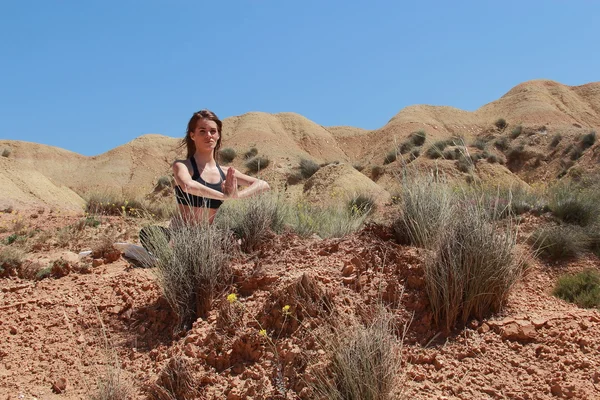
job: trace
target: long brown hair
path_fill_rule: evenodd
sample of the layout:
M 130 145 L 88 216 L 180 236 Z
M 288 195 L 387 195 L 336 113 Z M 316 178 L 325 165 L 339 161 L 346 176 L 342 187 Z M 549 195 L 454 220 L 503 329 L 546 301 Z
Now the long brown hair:
M 182 142 L 182 146 L 185 146 L 187 149 L 187 157 L 188 159 L 194 156 L 196 149 L 195 144 L 190 135 L 196 128 L 197 121 L 201 119 L 205 119 L 213 121 L 217 124 L 219 136 L 219 138 L 214 149 L 213 156 L 216 158 L 221 145 L 222 133 L 222 123 L 216 115 L 216 114 L 209 110 L 204 109 L 194 113 L 188 123 L 187 127 L 187 131 L 185 136 Z

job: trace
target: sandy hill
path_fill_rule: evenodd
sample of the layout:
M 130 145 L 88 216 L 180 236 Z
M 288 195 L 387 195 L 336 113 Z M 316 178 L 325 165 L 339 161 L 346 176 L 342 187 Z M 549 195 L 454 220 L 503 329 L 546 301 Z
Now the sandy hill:
M 535 137 L 514 144 L 525 147 L 526 155 L 535 167 L 551 165 L 543 179 L 554 179 L 559 171 L 574 164 L 559 158 L 557 151 L 564 151 L 584 133 L 600 127 L 600 81 L 573 87 L 546 80 L 537 80 L 523 83 L 513 88 L 499 99 L 471 112 L 444 106 L 414 105 L 403 109 L 380 129 L 368 130 L 345 126 L 323 127 L 298 114 L 290 113 L 271 114 L 255 112 L 224 119 L 223 147 L 232 147 L 238 154 L 232 165 L 245 171 L 243 154 L 254 146 L 260 155 L 268 157 L 271 162 L 265 177 L 285 180 L 285 176 L 296 168 L 303 157 L 321 164 L 338 162 L 375 168 L 382 165 L 385 155 L 407 139 L 413 131 L 424 130 L 428 136 L 423 150 L 436 141 L 460 134 L 469 142 L 483 133 L 508 136 L 508 132 L 496 132 L 493 123 L 499 118 L 505 118 L 510 128 L 519 125 L 544 134 L 547 138 Z M 109 191 L 131 196 L 149 193 L 161 176 L 170 175 L 170 163 L 183 155 L 179 139 L 153 134 L 143 136 L 98 156 L 87 157 L 55 147 L 19 141 L 0 141 L 0 149 L 10 149 L 10 155 L 3 160 L 0 180 L 6 183 L 3 204 L 64 204 L 71 208 L 79 207 L 81 201 L 73 192 L 80 194 L 97 191 Z M 548 158 L 547 152 L 548 133 L 560 133 L 567 136 L 562 145 Z M 542 176 L 520 166 L 511 170 L 531 180 Z M 583 169 L 589 170 L 597 157 L 596 150 L 583 158 L 589 165 Z M 499 171 L 494 172 L 487 168 L 486 175 L 507 175 L 507 169 L 498 165 Z M 420 164 L 428 164 L 420 157 Z

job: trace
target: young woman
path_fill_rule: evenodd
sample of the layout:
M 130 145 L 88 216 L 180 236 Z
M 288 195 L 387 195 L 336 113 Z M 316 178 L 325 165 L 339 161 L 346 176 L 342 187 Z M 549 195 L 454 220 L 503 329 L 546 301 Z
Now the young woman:
M 171 228 L 175 229 L 182 224 L 198 223 L 207 221 L 212 223 L 222 202 L 227 199 L 246 198 L 270 190 L 268 183 L 262 180 L 244 174 L 231 167 L 221 167 L 216 160 L 222 141 L 222 123 L 214 113 L 208 110 L 202 110 L 193 114 L 187 125 L 187 132 L 182 144 L 187 147 L 187 158 L 183 160 L 176 160 L 172 166 L 176 184 L 175 191 L 178 210 L 178 216 L 171 221 Z M 140 230 L 140 241 L 147 250 L 151 251 L 151 244 L 148 239 L 156 234 L 154 226 Z M 159 228 L 169 241 L 170 233 L 166 228 Z M 238 186 L 244 187 L 239 191 Z

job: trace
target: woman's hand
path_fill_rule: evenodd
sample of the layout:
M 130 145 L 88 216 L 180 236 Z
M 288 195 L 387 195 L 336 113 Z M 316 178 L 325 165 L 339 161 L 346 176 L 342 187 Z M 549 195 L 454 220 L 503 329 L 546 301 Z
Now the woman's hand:
M 237 198 L 238 186 L 237 178 L 235 175 L 235 170 L 232 166 L 228 170 L 225 181 L 222 183 L 222 187 L 223 193 L 227 198 L 233 198 L 233 199 Z

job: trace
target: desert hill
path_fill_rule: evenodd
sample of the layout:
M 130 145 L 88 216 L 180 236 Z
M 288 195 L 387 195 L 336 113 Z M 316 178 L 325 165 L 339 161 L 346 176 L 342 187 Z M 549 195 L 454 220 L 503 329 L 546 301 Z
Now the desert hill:
M 369 130 L 345 126 L 323 127 L 296 113 L 271 114 L 254 112 L 225 119 L 223 148 L 232 147 L 238 154 L 232 165 L 245 170 L 243 153 L 255 147 L 260 156 L 268 157 L 271 162 L 264 175 L 275 182 L 284 182 L 288 173 L 298 167 L 300 159 L 310 159 L 322 165 L 335 162 L 370 168 L 362 172 L 373 178 L 372 169 L 381 167 L 385 155 L 409 138 L 412 132 L 424 131 L 427 137 L 423 150 L 440 140 L 462 135 L 467 145 L 480 136 L 492 141 L 510 135 L 510 130 L 519 125 L 529 133 L 510 144 L 523 148 L 524 159 L 519 164 L 486 166 L 487 176 L 501 175 L 507 177 L 512 172 L 529 181 L 538 179 L 551 180 L 574 166 L 584 171 L 594 169 L 595 149 L 579 160 L 567 161 L 564 156 L 583 134 L 600 127 L 600 81 L 573 87 L 546 80 L 536 80 L 517 85 L 500 98 L 472 112 L 446 106 L 415 105 L 404 108 L 379 129 Z M 3 160 L 0 180 L 7 183 L 1 206 L 64 204 L 69 210 L 79 207 L 82 201 L 70 191 L 81 195 L 92 192 L 109 192 L 138 197 L 151 192 L 159 178 L 170 175 L 170 162 L 183 156 L 179 139 L 150 133 L 98 156 L 87 157 L 55 147 L 19 141 L 0 141 L 0 149 L 9 149 L 9 155 Z M 429 160 L 421 155 L 417 164 L 425 168 L 440 165 L 451 172 L 455 170 L 454 162 L 446 160 Z M 379 183 L 386 190 L 398 162 L 379 172 L 385 176 Z M 551 151 L 548 148 L 552 135 L 564 135 L 561 145 Z M 509 125 L 504 131 L 496 129 L 493 123 L 503 117 Z M 494 155 L 508 162 L 508 156 L 493 148 Z M 41 194 L 29 188 L 46 187 Z

